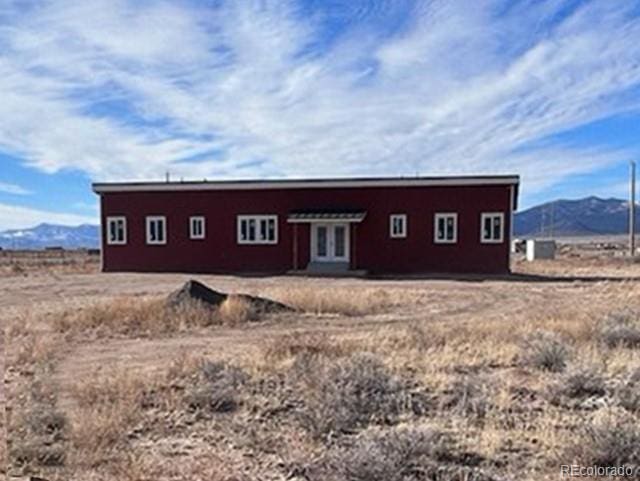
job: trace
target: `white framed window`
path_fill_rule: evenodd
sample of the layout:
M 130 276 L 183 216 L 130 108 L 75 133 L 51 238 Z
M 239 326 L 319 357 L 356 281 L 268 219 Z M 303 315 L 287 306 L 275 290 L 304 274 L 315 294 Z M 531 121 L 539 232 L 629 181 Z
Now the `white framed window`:
M 457 213 L 436 213 L 434 219 L 435 219 L 434 226 L 434 243 L 449 244 L 457 242 L 457 223 L 458 217 Z
M 504 213 L 500 212 L 481 213 L 481 243 L 502 243 L 504 239 Z
M 278 240 L 278 220 L 277 215 L 239 215 L 237 218 L 237 244 L 277 244 Z
M 107 228 L 106 239 L 108 245 L 127 245 L 127 239 L 126 218 L 123 216 L 111 216 L 106 218 L 107 224 Z
M 163 245 L 167 243 L 167 224 L 165 216 L 146 216 L 146 243 L 150 245 Z
M 390 222 L 389 226 L 390 230 L 390 238 L 407 238 L 407 214 L 391 214 L 390 217 Z
M 196 240 L 201 239 L 205 239 L 206 234 L 205 216 L 191 216 L 189 220 L 189 225 L 190 239 L 194 239 Z

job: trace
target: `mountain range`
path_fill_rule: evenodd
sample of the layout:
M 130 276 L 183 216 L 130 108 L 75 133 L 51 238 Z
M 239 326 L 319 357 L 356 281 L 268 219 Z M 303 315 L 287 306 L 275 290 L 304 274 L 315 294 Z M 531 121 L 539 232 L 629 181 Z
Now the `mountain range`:
M 42 249 L 48 247 L 61 247 L 66 249 L 89 248 L 98 248 L 100 243 L 99 227 L 96 225 L 85 224 L 77 226 L 67 226 L 44 223 L 32 228 L 11 230 L 0 232 L 0 248 L 7 249 Z
M 629 201 L 613 198 L 605 199 L 594 196 L 576 200 L 557 200 L 536 206 L 515 214 L 514 233 L 516 237 L 556 237 L 610 235 L 625 234 L 628 230 L 629 208 Z M 640 231 L 640 206 L 636 210 L 636 232 Z
M 628 201 L 613 198 L 605 199 L 592 196 L 576 200 L 558 200 L 538 205 L 515 214 L 514 233 L 516 237 L 543 237 L 613 235 L 626 233 L 628 228 Z M 32 228 L 11 230 L 0 232 L 0 249 L 42 249 L 48 247 L 61 247 L 66 249 L 81 248 L 98 248 L 100 243 L 99 227 L 95 225 L 65 226 L 44 223 Z M 638 208 L 636 223 L 638 231 L 640 231 L 640 208 Z

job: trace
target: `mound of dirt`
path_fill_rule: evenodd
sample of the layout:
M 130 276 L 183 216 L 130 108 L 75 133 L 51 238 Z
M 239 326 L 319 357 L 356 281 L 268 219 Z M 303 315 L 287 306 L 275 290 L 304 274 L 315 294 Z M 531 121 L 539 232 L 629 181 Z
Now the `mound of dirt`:
M 167 297 L 166 304 L 167 308 L 176 308 L 187 303 L 198 302 L 206 306 L 213 308 L 217 308 L 226 300 L 231 296 L 248 303 L 253 308 L 258 311 L 268 313 L 290 311 L 295 311 L 292 307 L 271 299 L 245 294 L 230 294 L 214 290 L 203 284 L 193 279 L 188 281 L 179 289 L 173 292 Z
M 296 310 L 292 307 L 277 301 L 270 299 L 257 296 L 253 296 L 245 294 L 231 294 L 229 295 L 248 303 L 259 312 L 264 312 L 268 313 L 275 312 L 291 312 Z

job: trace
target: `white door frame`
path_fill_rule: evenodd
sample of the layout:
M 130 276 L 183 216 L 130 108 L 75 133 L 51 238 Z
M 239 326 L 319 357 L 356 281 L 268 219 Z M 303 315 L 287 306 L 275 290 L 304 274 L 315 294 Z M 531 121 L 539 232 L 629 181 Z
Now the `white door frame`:
M 330 223 L 315 223 L 311 223 L 311 260 L 315 262 L 349 262 L 350 258 L 350 223 L 338 223 L 334 222 Z M 327 235 L 327 255 L 324 257 L 319 257 L 317 253 L 317 235 L 318 227 L 325 227 Z M 344 256 L 340 257 L 335 255 L 335 227 L 344 227 Z

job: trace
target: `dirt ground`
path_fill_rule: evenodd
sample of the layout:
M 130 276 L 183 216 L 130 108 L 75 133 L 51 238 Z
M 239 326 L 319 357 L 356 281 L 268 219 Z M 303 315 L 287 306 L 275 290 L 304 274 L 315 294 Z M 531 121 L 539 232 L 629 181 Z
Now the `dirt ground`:
M 165 296 L 193 277 L 217 290 L 275 297 L 285 289 L 332 289 L 353 291 L 355 297 L 359 291 L 374 289 L 385 295 L 402 300 L 389 312 L 370 314 L 358 317 L 339 315 L 295 315 L 283 321 L 233 328 L 224 328 L 157 339 L 110 339 L 77 346 L 65 355 L 56 374 L 64 392 L 66 384 L 97 371 L 125 366 L 131 370 L 163 368 L 168 360 L 186 353 L 229 358 L 245 355 L 266 338 L 278 336 L 290 331 L 324 331 L 343 335 L 410 322 L 436 322 L 450 325 L 503 319 L 507 323 L 533 317 L 546 317 L 568 308 L 588 311 L 598 306 L 598 300 L 627 284 L 640 282 L 640 266 L 606 262 L 589 267 L 579 265 L 577 260 L 565 259 L 557 262 L 518 263 L 511 277 L 456 277 L 393 279 L 274 277 L 249 277 L 173 274 L 102 274 L 35 274 L 0 278 L 0 319 L 10 320 L 16 313 L 25 311 L 46 313 L 124 296 Z
M 131 372 L 150 372 L 165 369 L 170 361 L 186 354 L 235 360 L 256 355 L 256 351 L 268 340 L 292 331 L 303 332 L 319 331 L 346 337 L 380 329 L 401 329 L 411 323 L 427 326 L 433 324 L 464 327 L 476 323 L 504 322 L 505 327 L 570 313 L 578 317 L 609 309 L 612 293 L 634 292 L 640 280 L 640 265 L 616 259 L 591 258 L 587 263 L 580 257 L 567 256 L 559 260 L 533 263 L 515 262 L 514 275 L 505 277 L 434 277 L 399 279 L 375 279 L 279 277 L 249 277 L 171 274 L 117 274 L 58 272 L 12 272 L 0 277 L 0 321 L 7 325 L 23 317 L 32 319 L 106 300 L 128 297 L 154 297 L 165 296 L 191 278 L 196 278 L 214 289 L 280 298 L 288 291 L 332 289 L 337 292 L 351 292 L 355 297 L 366 291 L 368 296 L 386 296 L 390 308 L 357 316 L 337 313 L 310 313 L 279 316 L 279 320 L 212 329 L 200 329 L 164 337 L 102 338 L 65 345 L 58 354 L 52 380 L 60 394 L 59 407 L 70 408 L 72 387 L 78 380 L 125 368 Z M 12 367 L 20 351 L 7 346 L 8 365 Z M 11 390 L 17 374 L 9 368 L 5 388 Z M 51 327 L 43 323 L 34 327 L 45 333 Z M 630 304 L 640 302 L 630 299 Z

